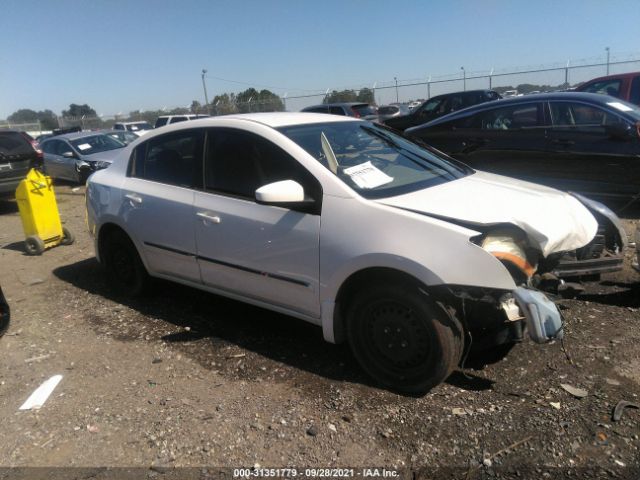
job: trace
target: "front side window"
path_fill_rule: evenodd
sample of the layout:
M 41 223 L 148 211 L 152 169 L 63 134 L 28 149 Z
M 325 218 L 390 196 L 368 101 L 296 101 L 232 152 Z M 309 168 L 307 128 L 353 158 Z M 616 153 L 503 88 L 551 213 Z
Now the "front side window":
M 110 136 L 100 134 L 102 135 L 94 135 L 71 140 L 71 143 L 75 150 L 79 152 L 83 155 L 91 155 L 96 153 L 122 148 L 126 145 L 118 140 Z
M 73 150 L 69 144 L 65 141 L 57 141 L 55 152 L 57 155 L 62 156 L 66 153 L 71 152 L 73 153 Z
M 200 175 L 204 132 L 201 128 L 197 130 L 185 130 L 162 135 L 154 138 L 137 147 L 134 152 L 130 169 L 131 176 L 161 183 L 189 188 L 200 186 Z
M 355 121 L 353 122 L 337 122 L 279 127 L 279 131 L 299 145 L 341 180 L 365 198 L 381 198 L 407 193 L 461 178 L 473 172 L 467 167 L 450 161 L 382 127 L 368 122 Z
M 596 82 L 580 90 L 584 92 L 604 94 L 616 97 L 620 97 L 621 80 L 606 80 L 602 81 Z
M 567 102 L 551 102 L 550 106 L 552 122 L 554 127 L 567 127 L 579 129 L 604 129 L 604 126 L 611 125 L 624 121 L 617 115 L 597 107 L 581 103 Z M 624 107 L 626 105 L 620 104 Z
M 340 115 L 344 116 L 345 114 L 344 109 L 341 107 L 331 106 L 333 107 L 329 107 L 329 113 L 332 114 L 336 115 Z
M 530 104 L 508 106 L 508 107 L 498 108 L 483 112 L 478 115 L 481 128 L 487 130 L 510 130 L 522 128 L 530 128 L 542 125 L 541 116 L 542 109 L 540 104 L 536 103 L 528 103 Z
M 293 180 L 302 185 L 307 195 L 316 200 L 321 199 L 321 187 L 317 181 L 300 163 L 279 147 L 266 139 L 255 134 L 240 130 L 222 128 L 210 130 L 208 134 L 207 154 L 205 160 L 205 188 L 215 192 L 253 200 L 257 189 L 270 183 L 285 180 Z

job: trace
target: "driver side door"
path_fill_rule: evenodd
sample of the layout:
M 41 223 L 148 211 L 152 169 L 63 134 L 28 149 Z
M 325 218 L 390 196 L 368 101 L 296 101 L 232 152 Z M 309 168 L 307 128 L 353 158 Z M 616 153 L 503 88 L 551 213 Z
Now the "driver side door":
M 231 293 L 254 299 L 316 317 L 320 315 L 319 300 L 319 253 L 320 211 L 322 192 L 319 182 L 290 155 L 274 143 L 256 134 L 238 129 L 218 128 L 208 130 L 204 172 L 204 190 L 196 193 L 195 201 L 197 257 L 203 284 Z M 287 179 L 294 180 L 302 185 L 307 195 L 315 199 L 315 207 L 307 211 L 256 203 L 255 190 L 263 185 Z

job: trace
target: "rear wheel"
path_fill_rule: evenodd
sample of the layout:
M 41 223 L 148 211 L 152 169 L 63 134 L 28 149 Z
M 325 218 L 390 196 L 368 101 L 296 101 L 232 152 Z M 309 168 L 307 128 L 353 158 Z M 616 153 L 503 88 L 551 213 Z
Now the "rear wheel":
M 62 245 L 69 245 L 73 244 L 75 240 L 75 236 L 65 227 L 62 227 L 63 236 L 61 242 Z
M 441 306 L 419 290 L 417 285 L 404 284 L 391 286 L 375 286 L 362 291 L 352 301 L 347 314 L 347 335 L 354 355 L 364 370 L 381 384 L 394 390 L 410 393 L 423 393 L 438 385 L 447 378 L 459 362 L 462 348 L 462 332 L 459 322 L 455 321 Z
M 120 231 L 114 231 L 108 235 L 104 242 L 101 254 L 102 258 L 111 286 L 119 293 L 130 296 L 138 296 L 144 293 L 148 286 L 150 279 L 134 244 L 126 234 Z

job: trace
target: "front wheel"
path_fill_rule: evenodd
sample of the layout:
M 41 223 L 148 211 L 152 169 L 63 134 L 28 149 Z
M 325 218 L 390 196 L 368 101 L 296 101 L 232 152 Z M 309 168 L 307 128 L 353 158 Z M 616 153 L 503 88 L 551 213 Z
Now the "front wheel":
M 103 248 L 101 254 L 111 286 L 120 293 L 126 295 L 134 297 L 143 294 L 147 288 L 149 283 L 149 276 L 141 260 L 137 250 L 134 244 L 124 232 L 118 231 L 114 231 L 105 239 Z
M 45 245 L 43 241 L 39 236 L 34 235 L 26 238 L 25 241 L 25 252 L 29 255 L 41 255 L 45 249 Z
M 379 383 L 393 390 L 414 394 L 425 393 L 445 380 L 460 361 L 462 336 L 460 324 L 447 313 L 443 307 L 418 289 L 417 285 L 376 286 L 364 289 L 351 302 L 347 315 L 347 336 L 354 355 L 364 370 Z

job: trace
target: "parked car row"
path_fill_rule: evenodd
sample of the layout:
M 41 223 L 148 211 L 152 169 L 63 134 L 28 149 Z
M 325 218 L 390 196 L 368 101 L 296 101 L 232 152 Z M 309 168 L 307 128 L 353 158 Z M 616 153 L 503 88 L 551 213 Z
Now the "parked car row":
M 6 129 L 0 129 L 0 197 L 4 197 L 13 195 L 20 181 L 25 178 L 27 173 L 31 168 L 41 166 L 43 161 L 43 153 L 38 144 L 33 138 L 24 132 Z
M 475 168 L 535 182 L 605 200 L 628 200 L 640 193 L 640 107 L 609 96 L 590 93 L 564 92 L 511 98 L 468 108 L 407 130 L 407 135 L 420 140 Z

